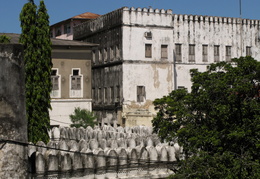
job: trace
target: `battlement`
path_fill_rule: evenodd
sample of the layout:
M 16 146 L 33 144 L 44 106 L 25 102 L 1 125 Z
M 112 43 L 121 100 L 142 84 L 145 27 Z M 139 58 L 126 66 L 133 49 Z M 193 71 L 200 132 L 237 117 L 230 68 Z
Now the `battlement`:
M 132 13 L 142 13 L 157 14 L 166 14 L 164 15 L 170 14 L 170 15 L 172 14 L 172 10 L 168 9 L 169 10 L 161 9 L 145 8 L 138 8 L 130 7 L 132 8 L 124 7 L 123 9 L 124 11 L 128 11 Z
M 226 17 L 208 16 L 191 15 L 173 14 L 173 21 L 182 22 L 189 22 L 187 23 L 193 22 L 212 23 L 219 24 L 223 23 L 228 24 L 241 24 L 241 20 L 242 21 L 242 25 L 247 25 L 256 26 L 260 24 L 259 21 L 260 20 L 254 20 L 246 19 L 236 18 Z
M 94 32 L 99 32 L 97 31 L 108 29 L 112 27 L 118 26 L 118 25 L 122 24 L 122 20 L 123 10 L 125 8 L 121 8 L 101 16 L 95 19 L 88 21 L 85 22 L 74 27 L 74 39 L 76 39 L 76 40 L 84 38 L 84 36 L 85 36 Z
M 74 27 L 74 39 L 79 40 L 83 38 L 87 35 L 93 33 L 103 30 L 109 29 L 122 25 L 138 25 L 165 26 L 170 26 L 172 19 L 172 10 L 157 9 L 147 8 L 133 8 L 124 7 L 119 9 L 118 9 L 107 14 L 101 16 L 95 19 L 85 22 Z

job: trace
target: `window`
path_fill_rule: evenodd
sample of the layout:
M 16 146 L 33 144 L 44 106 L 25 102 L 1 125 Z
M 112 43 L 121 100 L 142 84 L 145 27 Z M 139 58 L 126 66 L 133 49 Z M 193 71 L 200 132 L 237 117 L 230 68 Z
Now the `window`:
M 251 47 L 250 46 L 246 46 L 246 56 L 251 56 L 252 55 L 251 51 Z
M 55 36 L 60 36 L 61 34 L 61 27 L 56 27 L 55 30 Z
M 58 75 L 58 69 L 52 69 L 51 73 L 51 77 L 52 87 L 51 96 L 52 98 L 56 98 L 60 97 L 60 86 L 59 88 L 60 80 L 59 82 L 60 78 L 60 75 Z
M 215 45 L 214 48 L 214 62 L 219 62 L 219 45 Z
M 231 61 L 231 46 L 226 46 L 226 61 L 229 62 Z
M 108 101 L 108 95 L 107 92 L 108 94 L 107 88 L 108 87 L 104 87 L 104 103 L 107 103 Z
M 137 86 L 137 102 L 144 102 L 145 98 L 146 98 L 145 87 L 146 86 Z
M 116 87 L 117 91 L 116 89 L 116 102 L 120 102 L 120 86 L 118 84 Z
M 181 62 L 182 60 L 182 48 L 181 44 L 175 44 L 175 50 L 176 58 L 176 62 Z
M 120 58 L 119 45 L 116 45 L 115 48 L 115 55 L 114 55 L 116 59 L 119 59 Z
M 79 70 L 73 70 L 73 75 L 71 77 L 71 89 L 74 90 L 81 90 L 81 76 L 79 76 Z
M 107 48 L 104 48 L 103 53 L 104 51 L 103 55 L 104 53 L 103 57 L 104 55 L 104 62 L 107 62 L 108 57 L 107 52 Z
M 110 47 L 110 61 L 114 61 L 113 60 L 115 54 L 114 53 L 114 47 Z
M 94 65 L 96 62 L 96 51 L 94 49 L 92 52 L 92 61 Z
M 97 95 L 98 93 L 97 99 L 98 97 L 98 103 L 101 103 L 102 100 L 100 99 L 102 99 L 101 88 L 98 88 L 98 92 Z
M 59 90 L 59 76 L 57 76 L 57 69 L 53 69 L 51 72 L 51 76 L 52 86 L 52 90 Z
M 161 58 L 163 59 L 167 59 L 168 57 L 168 45 L 161 45 Z
M 95 88 L 92 88 L 92 97 L 93 103 L 95 103 L 96 97 L 96 93 Z
M 151 58 L 152 56 L 152 44 L 145 44 L 145 57 L 147 58 Z
M 207 62 L 208 60 L 208 45 L 203 45 L 202 48 L 202 50 L 203 62 Z
M 99 61 L 101 64 L 102 61 L 102 57 L 103 59 L 102 54 L 102 50 L 100 48 L 99 53 Z
M 83 81 L 82 81 L 83 79 L 81 74 L 80 73 L 80 69 L 72 69 L 72 75 L 70 75 L 70 97 L 83 97 L 83 95 L 82 91 L 83 91 L 82 87 Z
M 71 33 L 71 28 L 70 23 L 66 24 L 64 26 L 64 33 L 67 34 Z
M 186 89 L 185 86 L 179 86 L 176 88 L 181 89 Z
M 195 45 L 194 44 L 190 44 L 189 47 L 189 62 L 195 62 Z
M 114 101 L 114 87 L 112 85 L 110 88 L 110 103 L 113 103 Z

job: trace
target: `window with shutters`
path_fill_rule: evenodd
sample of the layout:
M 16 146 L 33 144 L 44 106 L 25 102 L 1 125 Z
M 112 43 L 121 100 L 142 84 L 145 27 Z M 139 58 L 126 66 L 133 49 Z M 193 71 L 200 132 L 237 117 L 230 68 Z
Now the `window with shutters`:
M 58 69 L 52 69 L 51 74 L 52 89 L 51 94 L 51 98 L 59 98 L 60 96 L 60 75 L 58 75 Z
M 220 56 L 219 49 L 219 45 L 214 45 L 214 62 L 219 62 L 220 58 L 218 57 Z
M 152 56 L 152 44 L 145 44 L 145 57 L 147 58 L 151 58 Z
M 137 86 L 137 102 L 144 102 L 146 97 L 145 86 Z
M 195 62 L 195 45 L 194 44 L 190 44 L 189 47 L 189 62 Z
M 226 46 L 226 61 L 229 62 L 231 61 L 231 46 Z
M 180 44 L 175 44 L 175 48 L 176 62 L 181 62 L 182 60 L 182 45 Z
M 250 46 L 246 46 L 246 56 L 251 56 L 252 55 L 251 48 Z
M 80 69 L 72 69 L 72 75 L 70 75 L 70 97 L 83 97 L 83 92 L 81 91 L 83 91 L 82 87 L 83 81 L 82 81 L 83 79 L 81 74 L 80 73 Z
M 202 45 L 202 50 L 203 62 L 207 62 L 208 60 L 208 45 Z
M 163 59 L 167 59 L 168 57 L 168 45 L 161 45 L 161 58 Z

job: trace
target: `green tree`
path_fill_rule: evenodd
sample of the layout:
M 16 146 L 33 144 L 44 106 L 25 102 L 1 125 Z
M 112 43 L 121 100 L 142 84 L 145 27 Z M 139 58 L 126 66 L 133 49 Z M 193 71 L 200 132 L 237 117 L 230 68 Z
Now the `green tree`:
M 79 108 L 75 108 L 74 111 L 74 113 L 69 116 L 73 124 L 69 125 L 72 127 L 76 127 L 77 128 L 81 127 L 86 128 L 89 126 L 93 127 L 97 124 L 96 119 L 96 117 L 93 112 L 87 111 L 89 110 Z
M 154 101 L 155 108 L 159 111 L 153 121 L 154 132 L 158 133 L 162 140 L 178 142 L 183 149 L 183 160 L 179 161 L 179 166 L 175 166 L 176 174 L 172 178 L 252 178 L 260 178 L 260 85 L 260 63 L 249 56 L 236 59 L 232 59 L 232 63 L 220 62 L 215 64 L 211 64 L 206 72 L 200 72 L 195 69 L 191 70 L 192 84 L 191 93 L 184 89 L 172 91 L 169 95 Z
M 50 102 L 51 82 L 50 76 L 52 64 L 51 59 L 51 47 L 49 25 L 49 17 L 43 1 L 40 1 L 40 6 L 37 12 L 37 7 L 32 0 L 25 4 L 20 14 L 20 19 L 21 23 L 22 33 L 20 37 L 20 41 L 24 47 L 24 56 L 26 79 L 25 83 L 26 89 L 26 115 L 28 122 L 28 140 L 34 143 L 41 141 L 47 143 L 49 140 L 48 131 L 50 127 L 49 109 L 51 108 Z
M 4 44 L 9 43 L 10 43 L 11 38 L 8 36 L 4 34 L 5 35 L 0 35 L 0 43 L 6 43 Z

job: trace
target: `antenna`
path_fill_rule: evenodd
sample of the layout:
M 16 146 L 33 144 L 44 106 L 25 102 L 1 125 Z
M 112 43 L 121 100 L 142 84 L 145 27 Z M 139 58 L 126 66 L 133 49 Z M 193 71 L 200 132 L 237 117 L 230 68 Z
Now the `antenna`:
M 239 0 L 240 14 L 240 39 L 241 37 L 240 41 L 241 55 L 242 57 L 243 51 L 242 53 L 243 49 L 243 45 L 242 47 L 243 44 L 242 41 L 243 35 L 242 34 L 243 30 L 242 25 L 242 0 Z

